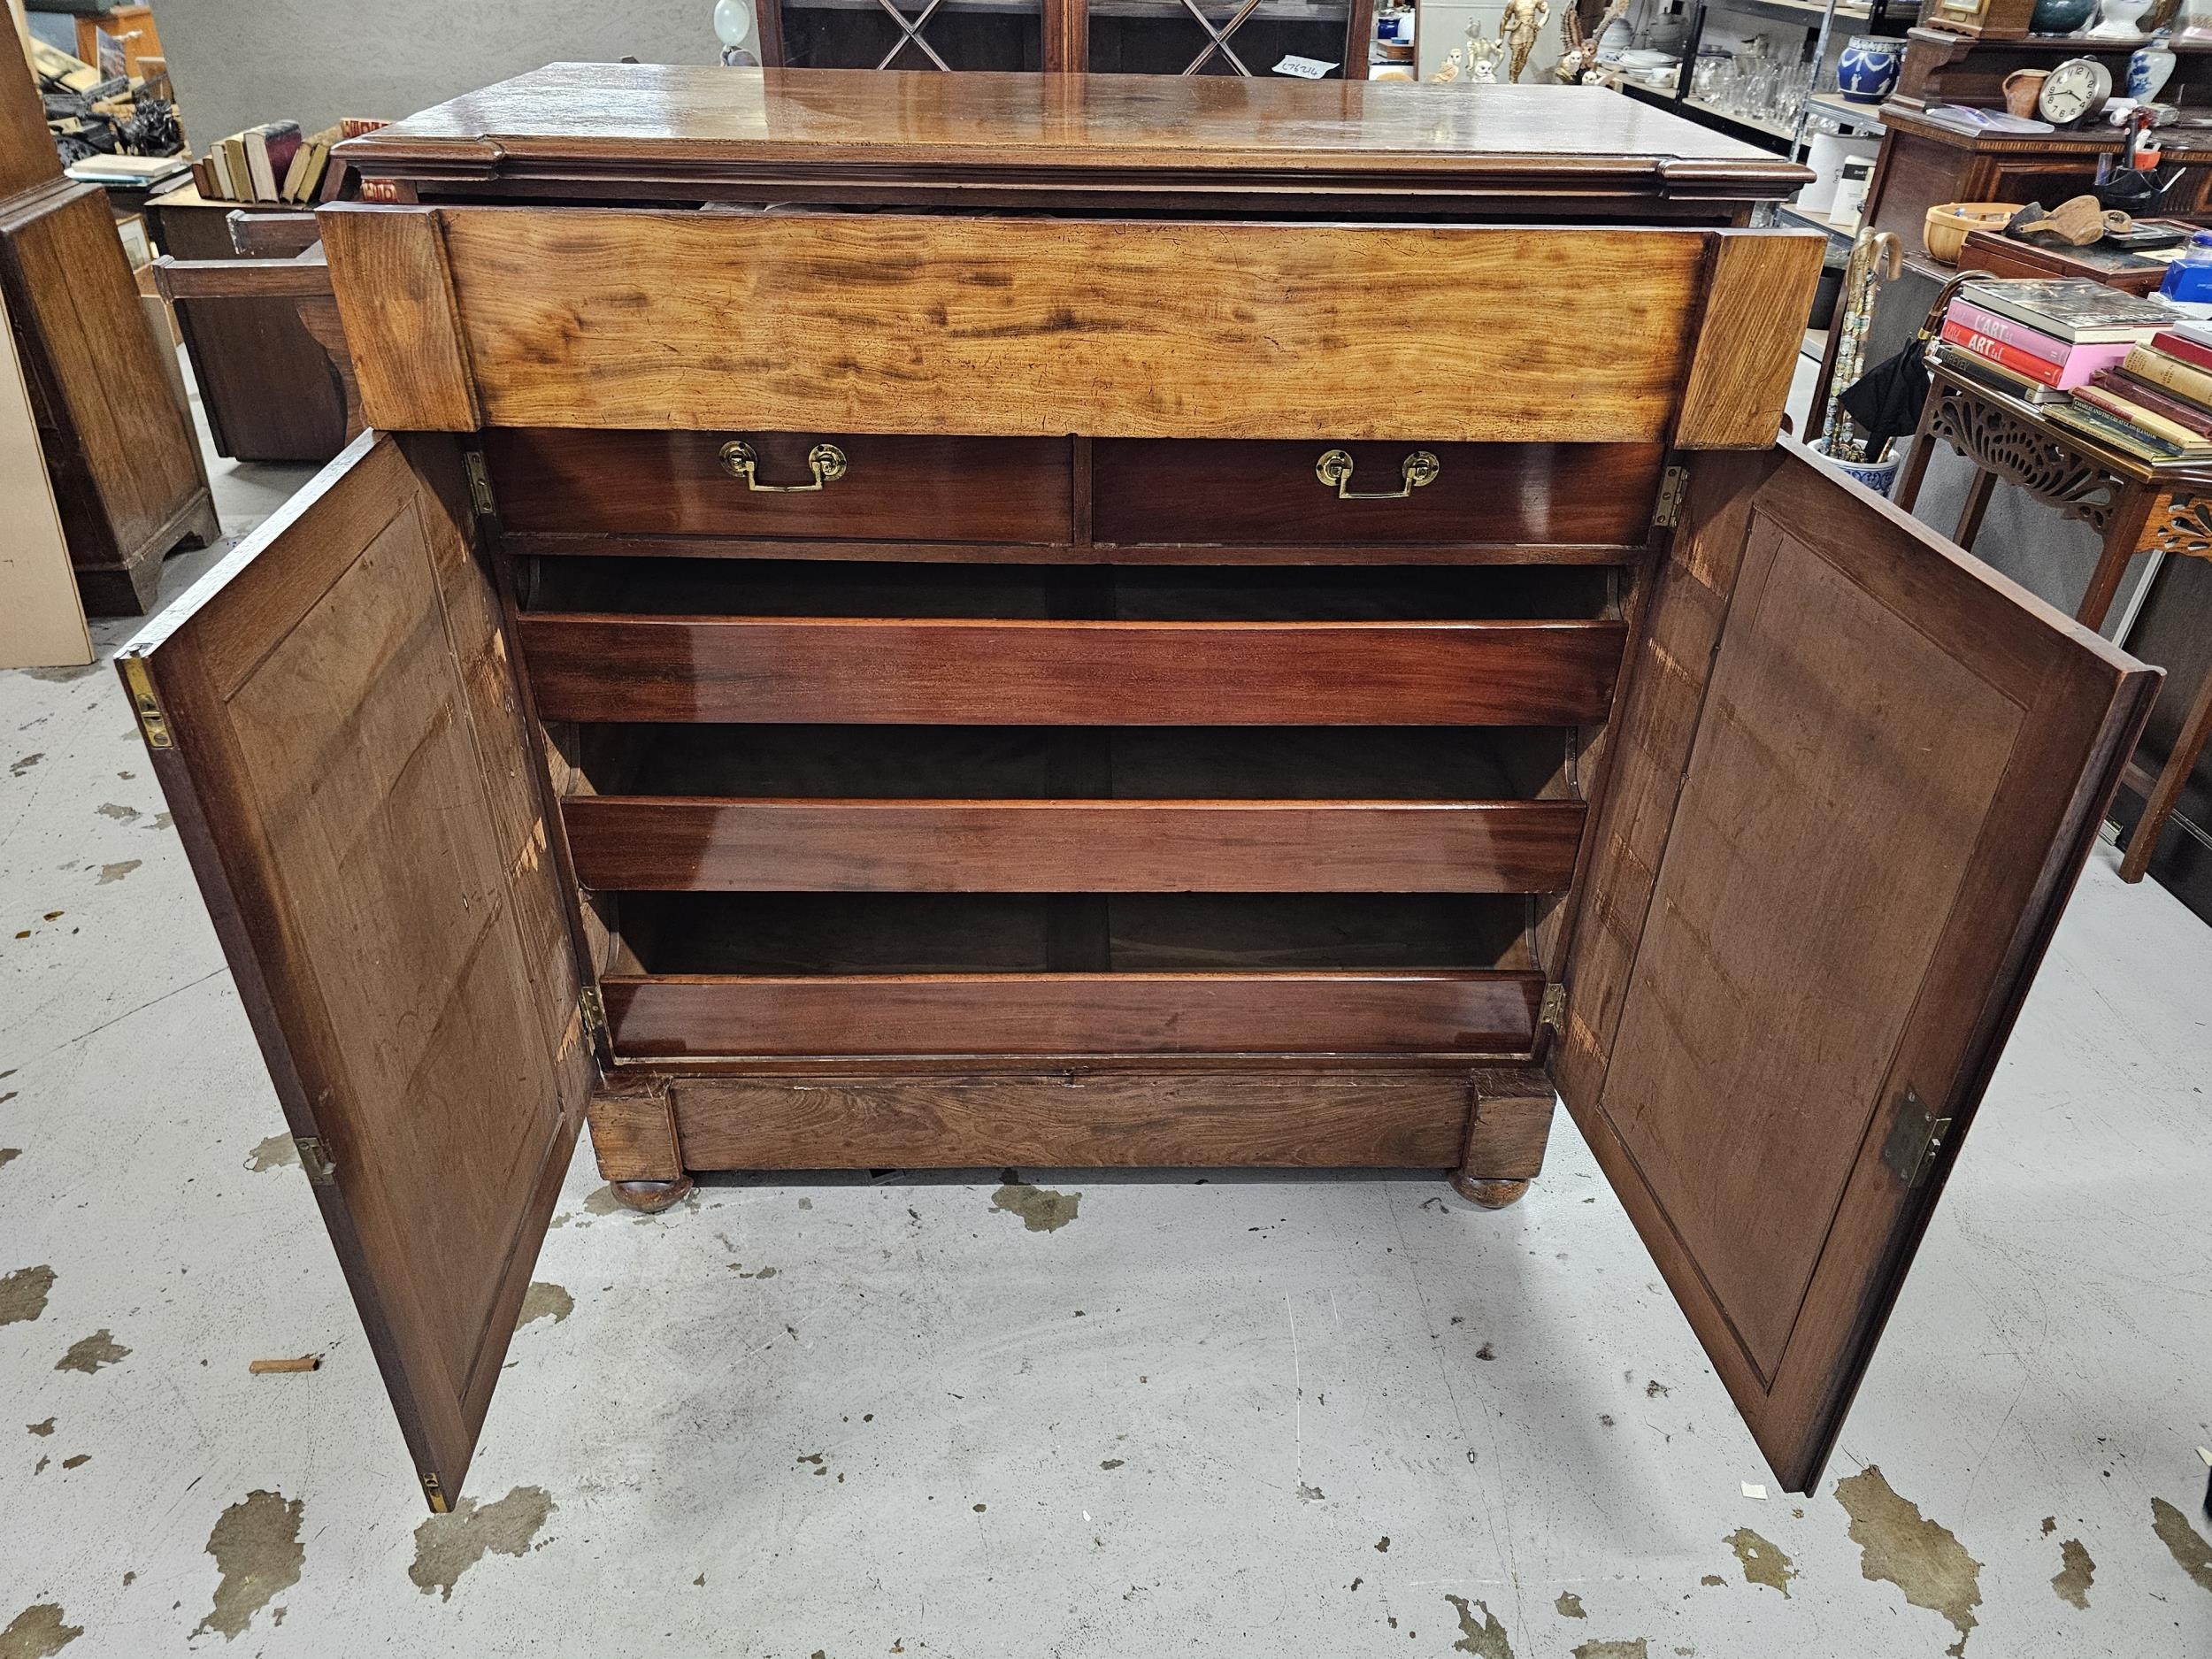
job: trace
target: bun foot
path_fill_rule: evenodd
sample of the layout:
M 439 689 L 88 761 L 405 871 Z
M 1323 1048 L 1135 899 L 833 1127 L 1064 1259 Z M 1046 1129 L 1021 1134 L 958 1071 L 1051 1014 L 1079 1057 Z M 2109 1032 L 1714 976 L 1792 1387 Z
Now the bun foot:
M 610 1189 L 618 1201 L 631 1210 L 646 1214 L 658 1213 L 680 1202 L 693 1191 L 694 1183 L 687 1175 L 671 1180 L 635 1180 L 610 1182 Z
M 1524 1196 L 1532 1183 L 1526 1179 L 1484 1179 L 1470 1178 L 1463 1173 L 1455 1172 L 1449 1177 L 1450 1184 L 1458 1194 L 1477 1206 L 1489 1210 L 1502 1209 L 1517 1202 Z

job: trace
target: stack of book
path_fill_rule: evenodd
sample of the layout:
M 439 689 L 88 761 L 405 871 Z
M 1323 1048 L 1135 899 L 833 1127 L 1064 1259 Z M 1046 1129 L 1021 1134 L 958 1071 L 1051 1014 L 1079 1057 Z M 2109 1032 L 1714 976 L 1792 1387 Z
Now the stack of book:
M 303 139 L 297 121 L 265 123 L 223 139 L 191 167 L 196 186 L 204 199 L 255 203 L 313 203 L 322 184 L 331 150 L 342 135 L 337 126 Z
M 2168 458 L 2198 460 L 2212 457 L 2212 324 L 2187 320 L 2155 334 L 2148 342 L 2133 348 L 2119 368 L 2099 377 L 2084 395 L 2124 399 L 2133 407 L 2130 419 L 2175 444 L 2180 452 Z
M 2047 419 L 2149 463 L 2212 459 L 2212 326 L 2195 323 L 2157 296 L 2134 296 L 2086 279 L 1978 282 L 1963 288 L 1947 310 L 1941 333 L 1944 362 L 1955 372 L 2039 406 Z

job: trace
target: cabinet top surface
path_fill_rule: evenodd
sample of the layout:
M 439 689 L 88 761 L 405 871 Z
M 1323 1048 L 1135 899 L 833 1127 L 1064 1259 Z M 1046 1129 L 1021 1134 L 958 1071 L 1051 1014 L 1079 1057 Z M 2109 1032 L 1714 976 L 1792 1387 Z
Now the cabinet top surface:
M 1643 180 L 1653 189 L 1678 182 L 1744 199 L 1786 196 L 1809 175 L 1794 165 L 1668 113 L 1598 88 L 1510 85 L 1472 89 L 1423 84 L 1257 78 L 755 69 L 647 65 L 557 64 L 454 99 L 347 145 L 347 158 L 366 173 L 398 176 L 500 176 L 564 163 L 598 172 L 801 168 L 818 179 L 826 169 L 964 171 L 979 177 L 1076 175 L 1143 170 L 1237 176 L 1281 170 L 1376 175 L 1386 194 L 1391 178 Z

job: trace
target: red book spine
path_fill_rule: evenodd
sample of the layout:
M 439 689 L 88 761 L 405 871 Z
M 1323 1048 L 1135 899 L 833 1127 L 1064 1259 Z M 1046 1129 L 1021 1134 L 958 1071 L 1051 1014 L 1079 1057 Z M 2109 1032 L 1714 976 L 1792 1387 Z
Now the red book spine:
M 2099 371 L 2090 383 L 2133 403 L 2202 436 L 2212 437 L 2212 415 L 2179 399 L 2163 388 L 2128 374 L 2124 369 Z
M 2190 340 L 2170 329 L 2161 331 L 2153 337 L 2152 343 L 2159 349 L 2174 357 L 2200 368 L 2212 371 L 2212 348 Z
M 1995 363 L 2014 373 L 2046 386 L 2056 387 L 2064 367 L 1974 331 L 1954 319 L 1946 319 L 1940 334 L 1943 341 Z

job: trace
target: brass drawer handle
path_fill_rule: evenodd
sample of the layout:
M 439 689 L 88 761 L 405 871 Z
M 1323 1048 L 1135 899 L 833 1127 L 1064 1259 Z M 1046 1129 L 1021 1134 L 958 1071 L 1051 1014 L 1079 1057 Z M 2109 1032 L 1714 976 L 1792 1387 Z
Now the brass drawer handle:
M 1349 488 L 1355 465 L 1352 456 L 1340 448 L 1324 452 L 1316 464 L 1316 475 L 1325 486 L 1335 486 L 1339 500 L 1388 500 L 1408 498 L 1415 489 L 1434 482 L 1440 474 L 1440 464 L 1434 454 L 1422 449 L 1408 453 L 1401 466 L 1402 484 L 1398 489 L 1375 492 L 1356 491 Z
M 818 443 L 808 452 L 808 461 L 813 481 L 804 484 L 764 484 L 757 476 L 757 456 L 750 444 L 741 440 L 726 443 L 719 453 L 719 462 L 725 472 L 745 482 L 749 491 L 763 493 L 807 493 L 822 491 L 827 484 L 842 478 L 849 469 L 849 459 L 840 447 L 828 443 Z

